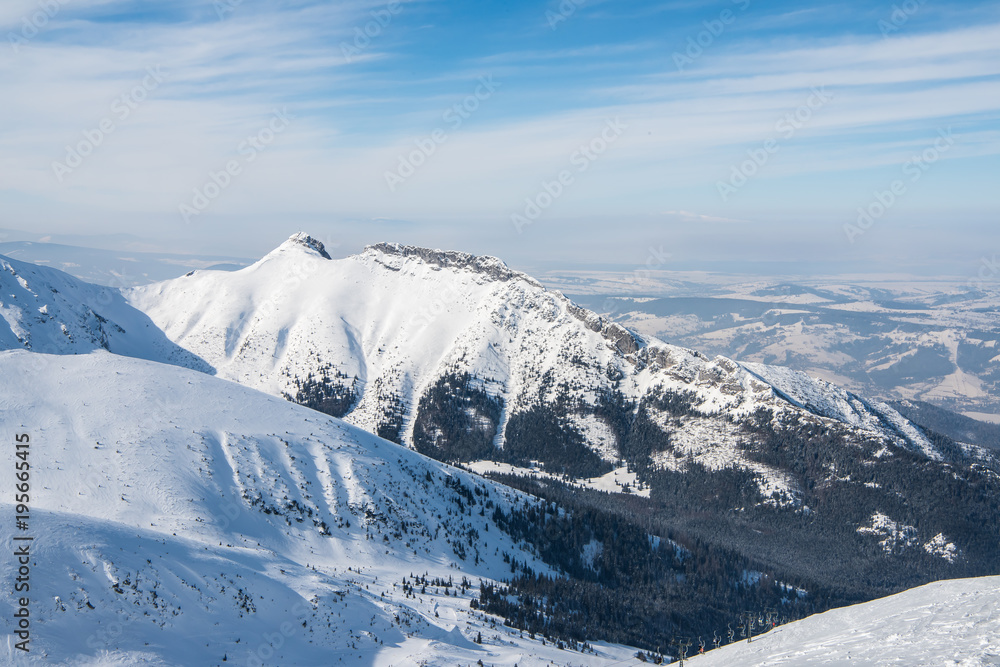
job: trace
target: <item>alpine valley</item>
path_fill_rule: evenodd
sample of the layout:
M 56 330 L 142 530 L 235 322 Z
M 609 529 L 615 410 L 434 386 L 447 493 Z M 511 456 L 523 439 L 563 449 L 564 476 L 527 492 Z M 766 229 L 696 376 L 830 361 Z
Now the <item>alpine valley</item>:
M 715 358 L 642 335 L 594 314 L 494 258 L 390 244 L 376 244 L 353 256 L 333 260 L 320 242 L 300 232 L 253 265 L 235 271 L 198 270 L 173 280 L 120 289 L 92 285 L 50 268 L 0 257 L 0 419 L 9 442 L 17 432 L 31 435 L 34 658 L 77 664 L 420 664 L 622 664 L 642 656 L 677 655 L 681 640 L 723 638 L 747 611 L 783 622 L 890 595 L 933 581 L 1000 574 L 1000 459 L 996 450 L 959 442 L 903 417 L 893 406 L 780 367 Z M 14 571 L 3 570 L 4 589 L 13 589 Z M 0 613 L 12 618 L 11 598 L 3 598 Z M 3 522 L 5 544 L 15 529 Z

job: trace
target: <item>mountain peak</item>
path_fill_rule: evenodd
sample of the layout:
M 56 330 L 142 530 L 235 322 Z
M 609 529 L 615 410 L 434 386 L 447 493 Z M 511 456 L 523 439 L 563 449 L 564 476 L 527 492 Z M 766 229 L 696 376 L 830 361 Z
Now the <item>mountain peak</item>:
M 524 273 L 511 269 L 501 259 L 486 255 L 481 256 L 458 251 L 449 251 L 385 242 L 365 246 L 362 254 L 378 254 L 392 258 L 415 259 L 427 264 L 444 268 L 465 269 L 488 276 L 497 281 L 523 280 L 537 286 L 542 286 L 538 281 Z
M 277 251 L 288 249 L 306 249 L 307 251 L 315 253 L 327 260 L 332 259 L 326 250 L 323 243 L 305 232 L 300 231 L 292 235 L 276 249 Z

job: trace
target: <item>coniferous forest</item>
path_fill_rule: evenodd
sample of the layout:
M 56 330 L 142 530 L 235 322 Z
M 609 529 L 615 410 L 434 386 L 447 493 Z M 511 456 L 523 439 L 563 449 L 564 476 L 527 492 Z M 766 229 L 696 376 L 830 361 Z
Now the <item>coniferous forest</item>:
M 531 545 L 557 575 L 536 572 L 511 557 L 509 577 L 499 585 L 483 584 L 478 603 L 483 610 L 503 616 L 512 627 L 567 642 L 598 638 L 658 651 L 681 638 L 727 638 L 744 612 L 786 620 L 891 594 L 935 579 L 990 574 L 1000 571 L 1000 476 L 944 436 L 926 430 L 936 447 L 950 456 L 945 466 L 902 448 L 872 465 L 884 443 L 860 440 L 833 424 L 786 422 L 765 409 L 736 424 L 743 458 L 787 473 L 801 491 L 799 499 L 763 497 L 753 471 L 733 466 L 710 470 L 676 450 L 655 416 L 680 420 L 698 415 L 693 394 L 665 392 L 632 405 L 615 392 L 602 395 L 591 410 L 617 433 L 621 458 L 650 492 L 648 499 L 633 493 L 608 493 L 579 487 L 572 480 L 600 475 L 614 467 L 597 456 L 566 418 L 579 407 L 567 401 L 535 402 L 508 419 L 505 449 L 497 452 L 490 428 L 496 429 L 502 407 L 466 375 L 440 381 L 421 401 L 415 438 L 419 451 L 452 463 L 488 458 L 525 466 L 535 462 L 556 475 L 539 478 L 505 474 L 492 477 L 538 498 L 537 503 L 505 512 L 495 508 L 494 519 L 512 536 Z M 906 534 L 885 542 L 858 530 L 870 520 L 874 508 L 922 535 L 944 532 L 966 548 L 952 563 L 911 544 Z M 671 468 L 652 464 L 655 456 L 664 453 L 677 457 Z M 956 507 L 965 507 L 966 516 L 956 522 Z

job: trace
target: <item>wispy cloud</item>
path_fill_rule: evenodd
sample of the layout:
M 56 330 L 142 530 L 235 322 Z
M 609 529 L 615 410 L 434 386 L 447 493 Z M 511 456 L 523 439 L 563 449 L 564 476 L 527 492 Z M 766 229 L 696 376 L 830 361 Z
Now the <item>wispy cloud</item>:
M 665 211 L 663 215 L 676 218 L 686 222 L 721 223 L 726 223 L 745 224 L 750 222 L 747 220 L 721 217 L 708 215 L 685 211 Z
M 125 0 L 67 0 L 30 41 L 0 54 L 0 80 L 7 95 L 0 109 L 0 204 L 4 226 L 18 227 L 75 216 L 108 230 L 125 230 L 141 215 L 172 232 L 181 228 L 177 209 L 277 109 L 287 109 L 297 118 L 196 223 L 230 228 L 251 216 L 300 223 L 311 220 L 470 220 L 497 226 L 613 117 L 630 126 L 611 152 L 594 163 L 550 210 L 552 219 L 624 215 L 709 223 L 768 220 L 789 207 L 817 210 L 831 220 L 882 181 L 872 172 L 893 169 L 940 127 L 952 127 L 961 138 L 943 160 L 955 165 L 950 178 L 984 182 L 983 161 L 995 165 L 1000 149 L 1000 16 L 977 5 L 974 22 L 956 8 L 930 10 L 887 39 L 876 30 L 879 12 L 857 3 L 864 24 L 840 25 L 843 5 L 753 7 L 690 66 L 679 72 L 669 54 L 731 3 L 588 3 L 557 30 L 539 30 L 545 7 L 513 2 L 502 12 L 407 1 L 350 60 L 341 48 L 370 26 L 386 2 L 290 2 L 277 6 L 245 0 L 220 18 L 210 2 L 189 0 L 158 9 Z M 503 84 L 396 192 L 388 192 L 383 175 L 441 124 L 447 109 L 466 98 L 482 75 L 492 75 Z M 715 186 L 737 160 L 778 132 L 780 121 L 802 107 L 815 86 L 830 91 L 835 99 L 810 115 L 747 187 L 723 205 Z M 115 126 L 83 164 L 60 182 L 52 167 L 107 117 Z M 167 78 L 121 120 L 111 106 L 141 83 L 148 67 L 161 67 Z M 0 7 L 0 26 L 12 33 L 40 7 L 37 0 L 11 0 Z M 931 199 L 938 208 L 989 207 L 987 191 L 951 195 L 941 188 Z

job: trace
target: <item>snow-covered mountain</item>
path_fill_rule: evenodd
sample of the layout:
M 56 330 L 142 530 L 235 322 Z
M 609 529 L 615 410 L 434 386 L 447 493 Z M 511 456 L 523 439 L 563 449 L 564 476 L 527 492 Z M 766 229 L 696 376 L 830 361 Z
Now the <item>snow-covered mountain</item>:
M 10 261 L 4 264 L 11 294 L 2 310 L 11 332 L 0 344 L 37 350 L 75 352 L 96 347 L 199 369 L 312 407 L 444 461 L 464 462 L 481 471 L 485 460 L 512 466 L 511 471 L 566 475 L 601 489 L 630 468 L 641 472 L 647 487 L 659 473 L 684 472 L 694 467 L 711 472 L 739 471 L 756 485 L 755 505 L 811 513 L 808 490 L 831 485 L 846 493 L 861 483 L 877 496 L 852 518 L 857 530 L 869 528 L 876 513 L 904 526 L 915 526 L 913 516 L 892 515 L 889 507 L 912 492 L 879 479 L 904 453 L 944 465 L 996 467 L 992 455 L 976 447 L 959 447 L 929 435 L 884 403 L 869 400 L 799 372 L 758 364 L 740 364 L 640 336 L 583 309 L 495 258 L 389 244 L 375 244 L 356 256 L 333 260 L 320 242 L 300 232 L 256 263 L 239 271 L 195 271 L 176 279 L 118 292 L 82 283 L 56 271 Z M 939 521 L 917 529 L 913 544 L 919 546 L 945 535 L 947 543 L 964 552 Z M 808 461 L 784 443 L 823 449 Z M 860 462 L 864 467 L 852 476 L 850 468 Z
M 0 420 L 11 443 L 16 433 L 29 435 L 30 512 L 26 531 L 3 521 L 3 542 L 31 535 L 30 614 L 32 639 L 28 656 L 17 650 L 13 634 L 0 649 L 4 664 L 312 665 L 351 663 L 451 665 L 483 662 L 507 664 L 606 664 L 635 651 L 607 645 L 585 654 L 530 640 L 473 608 L 480 581 L 510 571 L 504 558 L 510 554 L 543 573 L 551 571 L 532 551 L 497 528 L 490 514 L 528 501 L 521 493 L 429 459 L 332 418 L 203 373 L 100 352 L 59 357 L 23 351 L 0 352 Z M 0 616 L 14 618 L 14 597 L 0 596 Z M 3 590 L 13 591 L 17 568 L 2 569 Z M 0 508 L 9 517 L 16 513 L 6 493 Z M 7 447 L 5 460 L 12 471 L 15 448 Z
M 171 537 L 206 534 L 202 548 L 265 548 L 264 558 L 313 565 L 323 555 L 340 573 L 329 586 L 347 586 L 342 564 L 386 557 L 401 567 L 510 580 L 502 588 L 481 591 L 479 604 L 521 628 L 559 628 L 560 636 L 656 646 L 661 638 L 703 627 L 720 628 L 737 610 L 782 604 L 792 617 L 893 593 L 936 578 L 1000 574 L 1000 464 L 990 451 L 953 442 L 908 421 L 890 407 L 785 368 L 734 362 L 643 337 L 595 315 L 493 258 L 388 244 L 372 246 L 352 257 L 333 259 L 315 239 L 299 233 L 261 260 L 237 272 L 198 270 L 175 280 L 119 291 L 87 285 L 59 272 L 10 261 L 2 275 L 0 348 L 33 352 L 8 353 L 11 376 L 44 362 L 41 401 L 22 382 L 0 405 L 45 406 L 62 416 L 35 414 L 35 421 L 58 424 L 67 443 L 97 414 L 105 419 L 86 455 L 108 467 L 128 450 L 103 452 L 108 443 L 144 442 L 142 457 L 168 441 L 166 454 L 140 462 L 142 494 L 114 484 L 110 515 L 86 516 L 131 531 L 139 516 L 159 516 Z M 417 452 L 473 469 L 542 499 L 541 509 L 502 510 L 496 497 L 529 497 L 420 457 Z M 121 386 L 108 396 L 95 376 L 61 388 L 62 376 L 81 377 L 80 358 L 112 365 Z M 258 524 L 211 529 L 222 502 L 244 503 Z M 354 493 L 388 523 L 359 532 Z M 426 483 L 447 475 L 462 482 L 435 496 Z M 540 579 L 533 573 L 558 571 L 571 579 Z M 468 516 L 470 498 L 477 498 L 482 516 Z M 491 513 L 475 489 L 490 489 Z M 73 480 L 99 464 L 80 462 Z M 83 513 L 79 508 L 45 507 L 46 512 Z M 411 449 L 393 447 L 364 432 L 402 443 Z M 339 546 L 336 529 L 342 529 L 350 547 Z M 338 460 L 338 445 L 357 468 Z M 143 506 L 133 514 L 125 501 Z
M 673 449 L 711 467 L 744 464 L 733 448 L 733 432 L 714 415 L 741 419 L 767 408 L 777 418 L 842 426 L 868 437 L 942 458 L 928 439 L 887 405 L 869 402 L 805 375 L 758 365 L 747 368 L 721 356 L 711 360 L 696 352 L 640 336 L 594 315 L 495 258 L 387 244 L 372 245 L 359 255 L 333 261 L 318 241 L 299 233 L 254 265 L 238 272 L 204 271 L 127 291 L 128 301 L 155 321 L 172 341 L 206 360 L 220 376 L 329 411 L 365 429 L 450 461 L 492 457 L 505 448 L 510 462 L 540 461 L 556 471 L 603 474 L 626 458 L 624 437 L 608 404 L 618 393 L 625 402 L 646 402 L 661 430 L 673 439 Z M 575 455 L 552 458 L 521 443 L 518 434 L 528 427 L 526 415 L 539 416 L 565 434 L 561 444 Z M 457 437 L 452 426 L 434 414 L 442 393 L 462 394 L 467 404 L 444 412 L 468 411 L 475 437 Z M 664 395 L 680 395 L 692 410 L 679 421 L 651 404 Z M 750 466 L 773 486 L 781 475 Z
M 197 271 L 177 279 L 125 291 L 128 302 L 160 326 L 170 340 L 206 361 L 221 376 L 344 418 L 348 422 L 437 458 L 485 471 L 496 461 L 509 472 L 575 479 L 578 485 L 607 489 L 610 477 L 637 470 L 639 488 L 660 512 L 674 515 L 677 526 L 723 545 L 735 536 L 695 520 L 698 511 L 711 513 L 751 543 L 748 553 L 766 552 L 789 567 L 802 566 L 801 550 L 818 549 L 825 539 L 825 566 L 809 565 L 832 584 L 841 568 L 855 568 L 878 554 L 910 560 L 896 572 L 911 585 L 934 576 L 995 573 L 1000 547 L 988 537 L 997 518 L 984 488 L 997 485 L 998 460 L 985 449 L 959 445 L 918 428 L 890 407 L 795 371 L 758 364 L 740 364 L 637 335 L 582 308 L 496 258 L 378 243 L 353 256 L 332 260 L 321 243 L 300 232 L 252 266 L 235 272 Z M 941 508 L 934 493 L 957 493 L 977 508 L 961 521 Z M 792 537 L 793 516 L 809 518 L 804 534 Z M 755 537 L 776 532 L 785 551 Z M 761 517 L 755 532 L 746 533 L 751 510 Z M 682 501 L 676 475 L 686 475 Z M 843 548 L 853 555 L 832 556 Z
M 829 611 L 773 629 L 749 642 L 743 641 L 708 652 L 693 659 L 691 664 L 700 667 L 787 665 L 907 665 L 913 667 L 952 665 L 966 667 L 983 667 L 1000 664 L 1000 576 L 933 583 L 872 602 Z

